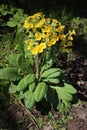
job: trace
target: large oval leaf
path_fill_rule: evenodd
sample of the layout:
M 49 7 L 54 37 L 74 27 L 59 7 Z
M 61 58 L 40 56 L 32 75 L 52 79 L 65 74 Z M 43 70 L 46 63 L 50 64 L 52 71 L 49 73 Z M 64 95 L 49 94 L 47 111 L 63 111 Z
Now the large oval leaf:
M 61 76 L 62 72 L 59 70 L 60 71 L 55 71 L 57 72 L 53 73 L 46 78 L 55 78 Z
M 58 69 L 60 68 L 51 68 L 49 69 L 44 71 L 41 75 L 42 79 L 44 77 L 47 77 L 52 74 L 60 70 Z
M 64 87 L 60 88 L 67 92 L 72 94 L 76 94 L 77 92 L 77 90 L 71 85 L 67 83 L 64 83 Z
M 35 89 L 34 94 L 35 99 L 37 102 L 41 101 L 43 97 L 44 97 L 47 90 L 47 84 L 43 82 L 39 83 L 36 87 L 36 91 Z
M 20 79 L 20 75 L 19 77 L 18 72 L 16 68 L 7 67 L 5 68 L 0 69 L 0 79 L 4 79 L 12 81 L 15 81 Z
M 28 91 L 25 93 L 25 97 L 27 98 L 24 99 L 25 103 L 25 106 L 30 109 L 34 106 L 35 103 L 34 94 L 33 92 Z
M 63 100 L 62 101 L 66 100 L 67 101 L 72 101 L 73 96 L 71 96 L 73 95 L 69 93 L 64 91 L 60 88 L 56 89 L 56 91 L 58 95 L 59 98 Z
M 22 91 L 26 88 L 28 84 L 30 84 L 34 82 L 35 78 L 34 74 L 29 74 L 25 76 L 19 83 L 17 87 L 17 88 L 18 91 Z
M 13 20 L 14 21 L 9 21 L 7 22 L 7 26 L 12 27 L 16 27 L 17 26 L 17 22 Z
M 57 78 L 49 78 L 51 79 L 46 78 L 45 80 L 44 78 L 44 82 L 49 82 L 50 83 L 57 84 L 61 81 Z

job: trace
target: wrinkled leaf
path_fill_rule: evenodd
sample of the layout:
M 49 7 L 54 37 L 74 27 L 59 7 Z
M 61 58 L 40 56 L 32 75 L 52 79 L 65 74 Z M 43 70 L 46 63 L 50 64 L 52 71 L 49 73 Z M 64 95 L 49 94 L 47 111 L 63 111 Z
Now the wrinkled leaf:
M 16 68 L 7 67 L 5 68 L 0 69 L 0 79 L 4 79 L 12 81 L 15 81 L 20 79 L 20 76 L 19 76 Z
M 42 100 L 42 99 L 45 95 L 47 90 L 47 86 L 48 87 L 46 83 L 42 82 L 37 85 L 35 90 L 34 93 L 35 100 L 38 102 Z
M 49 78 L 45 79 L 42 81 L 51 83 L 56 84 L 57 84 L 61 81 L 57 78 L 54 78 L 48 79 Z
M 69 93 L 64 91 L 60 88 L 57 88 L 56 91 L 58 95 L 59 98 L 63 100 L 62 101 L 66 100 L 67 101 L 72 101 L 73 96 L 71 96 L 73 95 Z
M 28 85 L 34 82 L 35 78 L 34 74 L 29 74 L 25 76 L 19 83 L 17 87 L 18 92 L 19 91 L 24 91 L 22 90 L 26 89 L 27 85 Z
M 8 21 L 7 24 L 7 26 L 12 27 L 16 27 L 17 26 L 17 22 L 15 21 Z
M 16 93 L 17 89 L 17 86 L 12 83 L 9 88 L 9 93 L 13 94 Z
M 35 105 L 34 93 L 33 93 L 29 91 L 28 90 L 25 94 L 25 98 L 26 96 L 25 100 L 24 98 L 25 106 L 30 109 Z

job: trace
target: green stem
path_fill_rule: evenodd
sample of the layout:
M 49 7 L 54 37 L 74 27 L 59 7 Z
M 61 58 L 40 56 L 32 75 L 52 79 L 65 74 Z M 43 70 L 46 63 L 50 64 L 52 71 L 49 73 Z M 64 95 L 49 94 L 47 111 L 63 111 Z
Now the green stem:
M 38 80 L 39 74 L 39 65 L 38 54 L 35 58 L 35 69 L 36 77 Z

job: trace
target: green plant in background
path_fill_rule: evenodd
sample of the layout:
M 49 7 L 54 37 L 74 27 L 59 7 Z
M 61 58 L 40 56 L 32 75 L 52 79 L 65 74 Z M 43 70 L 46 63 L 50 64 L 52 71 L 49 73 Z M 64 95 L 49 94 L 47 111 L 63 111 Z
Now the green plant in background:
M 27 14 L 25 14 L 23 9 L 17 8 L 13 6 L 9 5 L 10 6 L 2 4 L 0 6 L 0 22 L 1 26 L 0 31 L 1 32 L 0 36 L 3 43 L 3 44 L 1 42 L 1 46 L 0 53 L 2 53 L 3 48 L 2 50 L 2 45 L 5 51 L 5 48 L 8 49 L 5 52 L 5 55 L 8 50 L 9 53 L 8 54 L 13 52 L 15 51 L 20 52 L 20 49 L 22 52 L 23 48 L 23 43 L 22 45 L 25 33 L 24 35 L 23 31 L 23 26 L 25 19 L 27 16 Z M 12 49 L 13 47 L 14 49 L 14 50 Z M 10 29 L 10 33 L 9 31 Z
M 22 32 L 23 28 L 22 29 L 24 21 L 27 16 L 27 14 L 24 14 L 22 9 L 18 9 L 17 12 L 12 16 L 14 17 L 9 18 L 9 21 L 7 22 L 7 26 L 12 27 L 16 27 L 17 29 L 18 34 L 19 33 Z
M 36 119 L 37 123 L 39 124 L 39 128 L 42 129 L 43 129 L 43 125 L 44 127 L 45 125 L 44 130 L 46 126 L 46 128 L 49 128 L 50 125 L 53 129 L 54 130 L 65 130 L 67 129 L 63 127 L 67 122 L 68 121 L 72 120 L 74 118 L 72 117 L 68 115 L 69 116 L 63 115 L 62 114 L 61 118 L 56 117 L 55 114 L 54 114 L 50 111 L 49 111 L 47 120 L 45 121 L 43 117 L 40 117 Z
M 83 36 L 87 35 L 87 20 L 85 18 L 75 17 L 77 18 L 73 18 L 70 25 L 70 28 L 74 28 L 76 31 L 78 35 L 82 35 Z
M 65 72 L 59 68 L 52 67 L 55 61 L 55 59 L 59 52 L 65 52 L 70 53 L 72 48 L 68 48 L 72 46 L 73 35 L 77 35 L 76 34 L 74 30 L 70 31 L 66 34 L 65 35 L 64 30 L 65 26 L 55 19 L 47 18 L 41 13 L 37 13 L 33 15 L 28 17 L 27 17 L 24 23 L 24 31 L 26 35 L 24 42 L 25 47 L 24 48 L 24 53 L 22 54 L 10 54 L 10 55 L 6 57 L 9 62 L 10 60 L 10 66 L 0 69 L 0 77 L 1 79 L 5 79 L 11 81 L 11 84 L 9 90 L 10 93 L 16 93 L 19 99 L 24 103 L 27 108 L 32 109 L 32 108 L 35 104 L 36 103 L 42 101 L 43 98 L 53 106 L 62 112 L 66 112 L 70 109 L 72 100 L 73 100 L 73 95 L 76 94 L 76 90 L 73 86 L 66 82 L 65 77 Z
M 1 26 L 7 26 L 13 28 L 14 27 L 16 33 L 18 33 L 22 32 L 23 28 L 22 29 L 24 21 L 27 16 L 27 14 L 24 14 L 24 10 L 19 8 L 15 8 L 15 7 L 2 4 L 1 3 L 0 10 L 0 20 Z

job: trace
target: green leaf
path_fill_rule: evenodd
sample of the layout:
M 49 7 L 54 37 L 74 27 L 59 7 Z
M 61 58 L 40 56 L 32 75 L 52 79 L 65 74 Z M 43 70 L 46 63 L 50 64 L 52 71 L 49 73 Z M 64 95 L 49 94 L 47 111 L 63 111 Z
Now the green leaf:
M 18 67 L 20 71 L 24 72 L 25 73 L 29 73 L 27 72 L 33 73 L 32 72 L 32 69 L 30 65 L 26 60 L 23 54 L 11 54 L 7 56 L 6 57 L 6 58 L 10 63 L 16 67 Z M 30 72 L 30 71 L 31 71 L 31 72 Z
M 9 88 L 9 93 L 13 94 L 16 93 L 17 89 L 17 86 L 12 83 L 11 84 Z
M 40 74 L 41 73 L 46 70 L 50 68 L 51 67 L 52 67 L 53 62 L 51 58 L 44 66 L 42 66 L 41 70 Z
M 61 76 L 62 72 L 59 68 L 59 71 L 58 71 L 54 73 L 53 73 L 46 78 L 53 78 Z
M 17 22 L 15 21 L 8 21 L 7 24 L 7 26 L 12 27 L 16 27 L 17 26 Z
M 61 81 L 57 78 L 52 78 L 48 79 L 49 78 L 45 79 L 42 81 L 47 82 L 57 84 Z
M 26 89 L 27 85 L 28 85 L 34 82 L 35 78 L 34 74 L 29 74 L 25 76 L 19 83 L 17 87 L 18 92 L 19 91 L 22 91 Z
M 76 94 L 77 92 L 77 90 L 71 85 L 67 83 L 64 83 L 64 87 L 61 87 L 62 90 L 72 94 Z
M 47 86 L 48 87 L 46 83 L 42 82 L 37 85 L 35 90 L 34 93 L 35 100 L 38 102 L 42 100 L 42 99 L 45 95 L 47 90 Z
M 49 69 L 44 71 L 41 75 L 42 79 L 44 77 L 47 77 L 52 74 L 59 71 L 61 69 L 57 68 L 51 68 Z
M 7 67 L 5 68 L 0 69 L 0 79 L 4 79 L 12 81 L 15 81 L 20 79 L 20 76 L 19 76 L 16 68 Z
M 28 89 L 25 93 L 24 91 L 24 97 L 27 98 L 28 98 L 30 94 L 31 94 L 33 93 L 29 90 Z
M 72 101 L 73 96 L 71 96 L 73 95 L 69 93 L 64 91 L 60 88 L 58 87 L 56 90 L 57 93 L 59 98 L 63 101 L 65 100 L 68 101 Z
M 21 17 L 18 13 L 18 11 L 14 16 L 14 20 L 18 22 L 18 21 L 22 20 L 20 19 Z
M 19 100 L 20 100 L 24 99 L 24 95 L 23 91 L 20 91 L 18 96 Z
M 18 64 L 20 68 L 21 71 L 25 73 L 32 73 L 32 68 L 29 62 L 27 62 L 23 54 L 21 54 L 18 60 Z
M 29 85 L 29 89 L 32 93 L 34 91 L 36 84 L 34 81 L 33 83 Z
M 6 57 L 6 58 L 9 62 L 15 66 L 18 66 L 20 64 L 18 62 L 21 54 L 11 54 L 7 56 Z
M 35 105 L 34 93 L 29 91 L 29 89 L 25 94 L 25 100 L 24 98 L 25 106 L 30 109 Z

